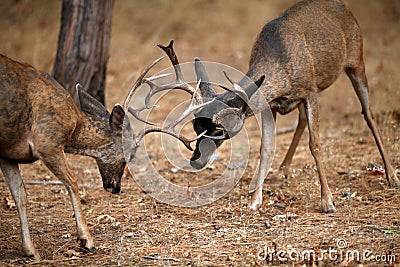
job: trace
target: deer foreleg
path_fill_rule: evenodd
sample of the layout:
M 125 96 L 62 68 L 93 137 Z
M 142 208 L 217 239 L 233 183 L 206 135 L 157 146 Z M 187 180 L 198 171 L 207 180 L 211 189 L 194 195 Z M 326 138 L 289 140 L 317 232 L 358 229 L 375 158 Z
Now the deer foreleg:
M 26 203 L 27 203 L 25 187 L 20 174 L 19 168 L 17 163 L 9 160 L 0 159 L 0 166 L 5 177 L 10 190 L 16 205 L 19 216 L 22 234 L 22 248 L 24 255 L 39 260 L 40 256 L 34 247 L 33 243 L 30 236 L 27 219 L 26 212 Z
M 271 113 L 269 109 L 265 109 L 267 110 L 262 111 L 262 134 L 260 152 L 260 160 L 258 168 L 258 172 L 255 181 L 253 180 L 250 185 L 250 192 L 252 193 L 252 197 L 250 201 L 249 208 L 252 210 L 257 210 L 261 207 L 262 203 L 262 190 L 264 181 L 268 173 L 268 170 L 273 159 L 274 148 L 274 129 L 270 129 L 275 125 L 273 123 L 276 118 L 276 113 L 274 110 L 272 114 L 273 116 L 271 118 Z
M 63 151 L 55 153 L 50 156 L 42 155 L 41 158 L 44 163 L 49 170 L 59 179 L 64 183 L 70 196 L 71 201 L 76 221 L 78 238 L 81 242 L 81 246 L 88 250 L 94 249 L 93 239 L 90 234 L 83 212 L 79 196 L 78 189 L 77 179 L 72 173 L 68 165 Z

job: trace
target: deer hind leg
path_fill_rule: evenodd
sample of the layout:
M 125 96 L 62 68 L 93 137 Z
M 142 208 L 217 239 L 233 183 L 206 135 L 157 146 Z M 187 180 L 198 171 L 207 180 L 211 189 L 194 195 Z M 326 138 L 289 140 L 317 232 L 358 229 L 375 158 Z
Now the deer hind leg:
M 59 179 L 63 182 L 70 196 L 71 201 L 76 221 L 78 238 L 80 241 L 82 247 L 90 251 L 94 249 L 94 246 L 92 237 L 90 234 L 83 212 L 79 196 L 78 189 L 77 179 L 72 173 L 68 165 L 63 151 L 60 149 L 59 151 L 50 153 L 40 153 L 41 159 L 48 169 Z
M 325 173 L 325 169 L 323 163 L 321 159 L 321 147 L 319 133 L 319 110 L 317 98 L 317 92 L 309 98 L 305 100 L 305 106 L 308 125 L 310 136 L 309 140 L 309 144 L 310 150 L 314 158 L 316 164 L 320 182 L 321 186 L 321 202 L 322 212 L 329 213 L 335 212 L 335 207 L 334 203 L 332 199 L 332 195 L 328 185 L 327 179 Z
M 25 187 L 21 177 L 19 169 L 18 164 L 12 161 L 0 159 L 0 166 L 5 177 L 10 190 L 16 205 L 19 216 L 22 234 L 22 248 L 24 255 L 36 260 L 40 260 L 40 256 L 34 247 L 33 243 L 30 236 L 27 219 L 26 212 L 26 203 L 27 203 Z
M 299 111 L 298 124 L 295 131 L 292 141 L 285 157 L 280 167 L 280 169 L 283 173 L 286 178 L 288 177 L 289 173 L 289 169 L 295 152 L 300 140 L 303 133 L 307 124 L 307 118 L 304 105 L 302 102 L 298 108 Z
M 362 67 L 354 68 L 347 68 L 346 72 L 351 81 L 354 88 L 361 104 L 362 108 L 362 112 L 366 121 L 368 126 L 372 132 L 385 166 L 386 176 L 390 186 L 395 187 L 400 187 L 400 183 L 390 162 L 384 148 L 381 136 L 374 118 L 370 108 L 368 84 L 363 64 Z

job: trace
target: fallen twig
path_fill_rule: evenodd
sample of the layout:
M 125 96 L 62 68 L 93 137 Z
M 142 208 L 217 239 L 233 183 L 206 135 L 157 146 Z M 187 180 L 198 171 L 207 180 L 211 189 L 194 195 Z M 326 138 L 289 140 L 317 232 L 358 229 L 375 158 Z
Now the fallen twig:
M 25 184 L 30 185 L 62 185 L 64 184 L 60 181 L 24 181 Z M 80 187 L 93 187 L 93 184 L 89 183 L 87 184 L 82 184 L 78 186 Z
M 172 261 L 179 262 L 180 260 L 175 258 L 169 257 L 163 257 L 155 255 L 156 256 L 150 255 L 146 255 L 148 256 L 144 256 L 143 258 L 149 260 L 157 260 L 168 261 Z
M 293 125 L 286 127 L 283 128 L 276 131 L 276 134 L 279 135 L 280 135 L 292 132 L 296 129 L 297 125 L 295 122 Z

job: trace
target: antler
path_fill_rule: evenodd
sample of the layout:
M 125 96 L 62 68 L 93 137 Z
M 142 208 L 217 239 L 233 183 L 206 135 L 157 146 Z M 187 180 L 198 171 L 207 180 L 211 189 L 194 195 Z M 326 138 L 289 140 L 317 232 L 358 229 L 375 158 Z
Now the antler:
M 193 138 L 187 138 L 176 132 L 175 127 L 186 118 L 191 114 L 196 111 L 213 102 L 216 99 L 213 99 L 204 103 L 196 104 L 195 97 L 199 87 L 201 81 L 199 81 L 196 86 L 195 90 L 188 107 L 178 118 L 169 124 L 164 126 L 160 126 L 156 125 L 152 127 L 145 128 L 137 135 L 136 140 L 136 144 L 139 144 L 140 140 L 147 134 L 153 132 L 161 132 L 166 133 L 178 139 L 191 151 L 194 149 L 191 147 L 191 143 L 197 140 L 204 135 L 206 131 L 203 132 L 197 136 Z
M 223 134 L 216 136 L 203 135 L 204 137 L 216 140 L 224 140 L 229 139 L 239 132 L 239 131 L 243 126 L 244 116 L 244 112 L 238 108 L 233 107 L 229 107 L 220 111 L 214 115 L 212 119 L 215 124 L 219 125 L 223 124 L 221 118 L 228 116 L 235 116 L 226 119 L 226 126 L 232 129 L 227 129 L 223 126 Z M 258 80 L 253 83 L 249 85 L 244 89 L 240 84 L 233 81 L 224 70 L 223 72 L 227 80 L 232 84 L 232 88 L 228 88 L 222 85 L 218 85 L 222 88 L 226 90 L 234 93 L 238 95 L 246 104 L 242 107 L 247 107 L 250 103 L 250 98 L 262 84 L 265 78 L 265 74 L 261 76 Z M 231 125 L 232 121 L 235 125 Z
M 232 84 L 232 88 L 229 88 L 222 85 L 218 85 L 222 88 L 228 91 L 235 93 L 241 97 L 246 103 L 249 103 L 249 98 L 247 94 L 243 88 L 237 83 L 232 80 L 225 71 L 223 71 L 224 75 L 228 81 Z
M 153 132 L 163 132 L 175 137 L 181 141 L 191 151 L 194 149 L 189 145 L 193 142 L 197 140 L 204 135 L 206 131 L 193 138 L 188 138 L 178 133 L 174 128 L 192 113 L 200 109 L 214 101 L 214 99 L 210 101 L 203 103 L 201 95 L 198 91 L 201 81 L 199 80 L 195 88 L 185 81 L 184 80 L 182 72 L 180 68 L 178 59 L 173 49 L 173 39 L 168 46 L 157 45 L 165 51 L 174 67 L 176 78 L 175 82 L 158 85 L 152 81 L 171 75 L 170 73 L 166 74 L 162 74 L 145 78 L 150 69 L 153 67 L 165 57 L 161 57 L 154 61 L 143 70 L 131 88 L 124 102 L 123 109 L 127 112 L 131 113 L 138 120 L 153 126 L 141 130 L 135 138 L 136 145 L 138 145 L 143 137 L 147 134 Z M 192 94 L 192 97 L 188 108 L 184 111 L 180 117 L 168 125 L 160 126 L 146 120 L 140 117 L 140 113 L 145 110 L 154 107 L 149 105 L 150 100 L 153 95 L 159 92 L 170 89 L 180 89 Z M 137 88 L 144 84 L 148 84 L 150 86 L 150 90 L 145 99 L 145 107 L 134 109 L 128 106 Z
M 144 79 L 144 78 L 150 69 L 153 67 L 165 57 L 160 57 L 154 61 L 144 69 L 135 82 L 131 88 L 127 96 L 124 101 L 123 107 L 126 113 L 126 110 L 127 112 L 131 100 L 137 88 L 138 88 L 144 83 L 146 79 Z M 159 76 L 156 77 L 159 78 Z M 136 116 L 133 114 L 132 114 L 132 115 Z
M 187 92 L 194 96 L 197 102 L 198 103 L 202 103 L 202 97 L 198 91 L 192 86 L 184 80 L 182 72 L 179 63 L 178 59 L 174 51 L 173 46 L 174 41 L 172 39 L 167 46 L 158 45 L 168 56 L 174 68 L 175 74 L 175 81 L 167 84 L 159 85 L 155 84 L 149 78 L 144 81 L 150 86 L 150 91 L 146 97 L 145 101 L 146 107 L 150 107 L 149 102 L 150 104 L 150 98 L 155 94 L 162 91 L 170 89 L 179 89 Z

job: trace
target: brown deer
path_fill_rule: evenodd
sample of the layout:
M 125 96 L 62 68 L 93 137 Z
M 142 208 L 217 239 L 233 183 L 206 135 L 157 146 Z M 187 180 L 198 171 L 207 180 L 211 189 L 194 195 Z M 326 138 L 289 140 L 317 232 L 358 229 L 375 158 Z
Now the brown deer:
M 265 78 L 259 90 L 270 106 L 274 120 L 277 112 L 284 115 L 298 108 L 299 120 L 292 142 L 280 168 L 287 177 L 293 156 L 302 134 L 308 124 L 309 133 L 309 146 L 317 167 L 321 188 L 321 200 L 322 212 L 335 212 L 335 207 L 325 173 L 325 169 L 321 156 L 321 143 L 319 135 L 319 122 L 318 93 L 329 87 L 344 70 L 351 81 L 362 107 L 362 113 L 374 137 L 385 166 L 387 180 L 392 187 L 399 187 L 400 183 L 384 149 L 383 142 L 370 109 L 367 80 L 364 67 L 362 37 L 359 25 L 349 9 L 339 0 L 306 0 L 298 3 L 289 9 L 280 17 L 266 24 L 258 36 L 252 50 L 247 76 L 253 81 L 265 73 Z M 253 115 L 247 102 L 257 90 L 253 86 L 242 89 L 246 82 L 233 83 L 235 89 L 218 95 L 209 82 L 202 64 L 198 59 L 196 71 L 200 85 L 200 89 L 203 97 L 217 100 L 225 105 L 216 106 L 216 101 L 199 112 L 194 122 L 194 129 L 197 133 L 208 131 L 196 142 L 196 148 L 191 158 L 191 165 L 199 169 L 205 166 L 217 147 L 226 139 L 230 138 L 236 133 L 223 128 L 234 121 L 238 126 L 235 131 L 240 130 L 246 118 Z M 267 130 L 269 126 L 268 112 L 262 110 L 262 136 L 260 154 L 260 163 L 257 175 L 258 183 L 249 189 L 253 195 L 249 207 L 257 210 L 262 203 L 262 185 L 268 171 L 266 162 L 269 156 L 266 145 L 268 141 Z
M 170 89 L 178 87 L 189 92 L 194 96 L 189 107 L 179 119 L 163 127 L 155 125 L 143 129 L 137 134 L 133 134 L 129 121 L 124 117 L 127 111 L 143 122 L 148 122 L 139 116 L 141 109 L 136 110 L 128 106 L 136 89 L 145 83 L 151 84 L 153 90 L 157 88 L 152 81 L 160 77 L 144 78 L 147 73 L 161 58 L 155 61 L 144 70 L 135 83 L 125 100 L 124 107 L 117 103 L 110 114 L 103 105 L 88 94 L 78 85 L 76 95 L 72 96 L 48 74 L 25 64 L 20 63 L 0 54 L 0 166 L 15 202 L 19 216 L 22 233 L 22 248 L 24 255 L 36 259 L 41 259 L 30 238 L 26 213 L 27 198 L 23 181 L 19 169 L 19 164 L 30 163 L 40 159 L 50 171 L 64 183 L 70 196 L 75 216 L 77 228 L 77 235 L 82 247 L 88 250 L 93 250 L 94 246 L 84 215 L 78 193 L 77 177 L 73 173 L 65 158 L 65 152 L 93 157 L 97 162 L 103 182 L 103 188 L 114 194 L 120 192 L 120 182 L 126 163 L 133 158 L 141 139 L 150 132 L 163 132 L 171 135 L 181 140 L 191 151 L 190 143 L 200 137 L 189 139 L 176 132 L 174 128 L 177 124 L 193 112 L 200 109 L 209 103 L 203 103 L 200 94 L 191 86 L 182 81 L 179 86 L 169 85 Z M 124 144 L 126 159 L 123 151 L 123 132 L 125 137 Z M 198 99 L 195 104 L 194 98 Z

